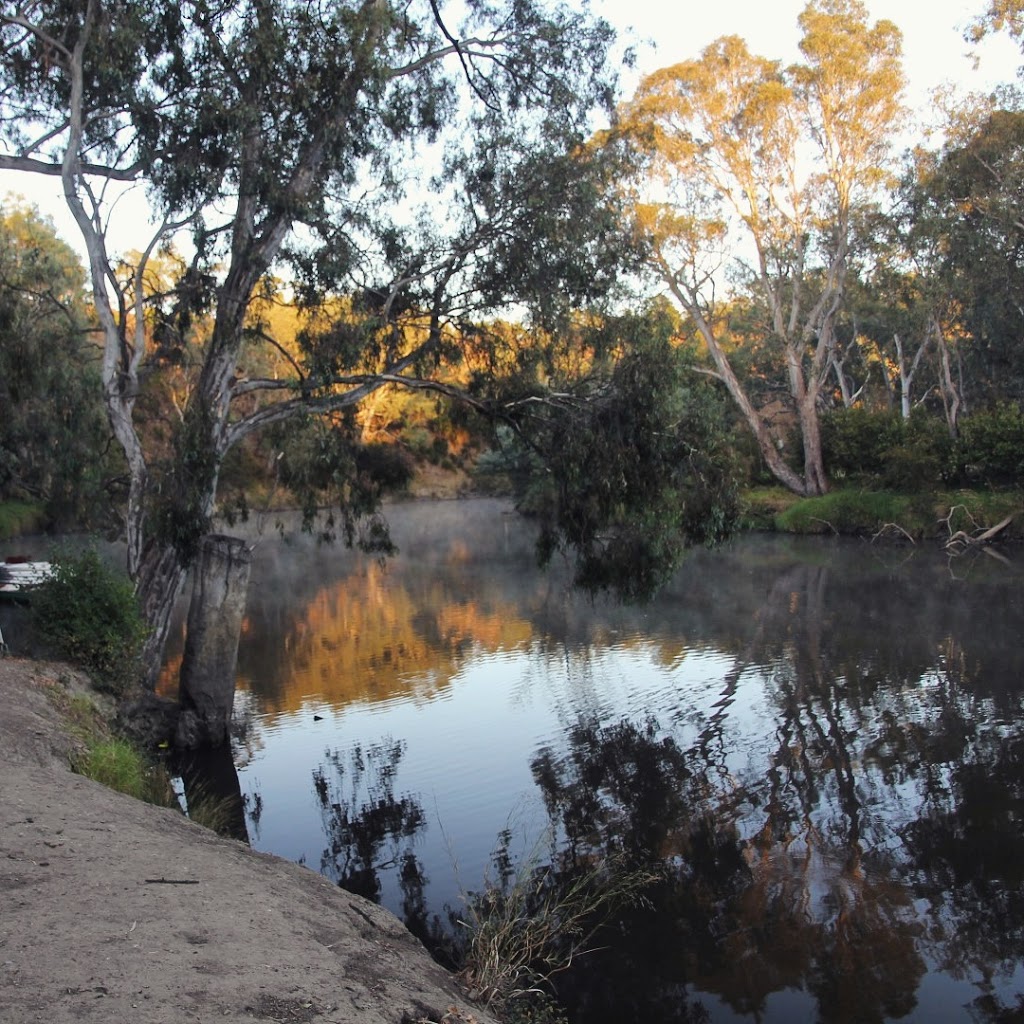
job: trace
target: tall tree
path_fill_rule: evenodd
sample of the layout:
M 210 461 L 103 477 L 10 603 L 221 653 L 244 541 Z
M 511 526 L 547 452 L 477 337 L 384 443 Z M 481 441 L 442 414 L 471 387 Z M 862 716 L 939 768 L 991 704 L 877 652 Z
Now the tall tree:
M 959 355 L 965 370 L 964 395 L 953 384 L 947 369 L 943 394 L 970 400 L 974 406 L 993 400 L 1024 401 L 1024 369 L 1019 342 L 1024 330 L 1024 210 L 1019 199 L 1024 182 L 1024 112 L 997 109 L 983 114 L 977 123 L 948 140 L 941 152 L 921 154 L 908 203 L 908 242 L 917 255 L 925 257 L 922 266 L 931 292 L 939 297 L 932 327 L 945 365 L 951 363 L 946 334 L 952 331 L 960 336 Z
M 722 382 L 743 414 L 773 475 L 796 493 L 815 494 L 826 491 L 817 407 L 836 352 L 836 323 L 856 246 L 859 221 L 876 200 L 888 170 L 889 149 L 902 108 L 901 36 L 895 25 L 885 20 L 869 25 L 865 6 L 857 0 L 813 0 L 800 15 L 802 63 L 789 68 L 752 54 L 739 36 L 722 37 L 705 49 L 699 57 L 648 75 L 621 114 L 621 134 L 648 159 L 647 197 L 638 206 L 638 223 L 650 247 L 650 266 L 696 325 Z M 738 254 L 729 268 L 734 280 L 755 291 L 767 310 L 768 326 L 802 436 L 803 472 L 792 469 L 732 364 L 723 336 L 722 270 L 730 252 Z
M 549 322 L 570 303 L 591 299 L 606 283 L 617 250 L 600 180 L 608 171 L 582 148 L 593 107 L 612 104 L 608 25 L 563 6 L 549 9 L 536 0 L 451 5 L 462 24 L 437 0 L 392 3 L 387 0 L 230 0 L 214 6 L 202 0 L 5 0 L 0 7 L 4 61 L 0 73 L 1 167 L 58 176 L 88 251 L 92 294 L 103 337 L 102 387 L 112 428 L 127 457 L 131 481 L 125 522 L 129 567 L 152 631 L 147 654 L 154 675 L 184 572 L 214 510 L 219 472 L 227 452 L 255 430 L 299 416 L 353 407 L 383 384 L 445 390 L 430 373 L 450 352 L 450 324 L 519 303 Z M 146 328 L 145 267 L 169 234 L 189 227 L 196 256 L 178 283 L 177 320 L 181 326 L 205 309 L 213 320 L 201 367 L 183 412 L 170 471 L 158 479 L 137 428 L 137 402 L 150 349 Z M 242 352 L 261 337 L 246 322 L 253 295 L 272 267 L 293 267 L 305 306 L 322 306 L 325 315 L 287 377 L 244 379 L 237 373 Z M 141 251 L 130 288 L 120 285 L 103 227 L 113 184 L 143 181 L 162 224 Z M 433 187 L 433 218 L 415 212 L 417 189 Z M 356 296 L 346 317 L 323 300 L 342 291 Z M 452 142 L 443 161 L 435 148 L 448 134 Z

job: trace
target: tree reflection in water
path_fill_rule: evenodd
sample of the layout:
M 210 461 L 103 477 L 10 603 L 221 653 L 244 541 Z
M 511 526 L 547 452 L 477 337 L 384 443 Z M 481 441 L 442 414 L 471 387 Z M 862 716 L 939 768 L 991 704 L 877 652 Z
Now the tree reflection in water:
M 914 944 L 918 930 L 907 912 L 910 902 L 902 887 L 875 864 L 864 867 L 853 821 L 836 843 L 810 825 L 801 836 L 773 840 L 768 829 L 742 839 L 736 811 L 756 797 L 753 793 L 709 788 L 706 752 L 699 744 L 684 752 L 651 718 L 642 725 L 626 722 L 607 727 L 581 723 L 572 730 L 567 754 L 544 750 L 532 765 L 550 813 L 565 833 L 563 871 L 570 872 L 578 859 L 625 854 L 635 864 L 660 865 L 668 869 L 648 908 L 632 908 L 607 929 L 607 951 L 579 961 L 559 993 L 572 1006 L 574 1020 L 689 1020 L 696 1010 L 685 998 L 686 986 L 717 994 L 737 1012 L 759 1016 L 769 994 L 787 988 L 806 988 L 816 996 L 823 1020 L 870 1021 L 902 1016 L 914 1007 L 914 993 L 925 968 Z M 807 811 L 799 805 L 781 817 L 787 823 Z M 782 793 L 775 786 L 776 816 Z M 806 788 L 793 791 L 806 799 Z
M 381 899 L 381 871 L 398 869 L 409 920 L 415 921 L 418 915 L 425 916 L 423 890 L 426 879 L 412 849 L 414 835 L 425 825 L 424 811 L 418 801 L 409 795 L 395 797 L 394 780 L 406 746 L 401 740 L 365 745 L 357 744 L 343 757 L 339 751 L 325 751 L 325 763 L 313 771 L 313 783 L 328 844 L 321 857 L 320 871 L 344 888 L 377 902 Z
M 659 863 L 671 868 L 650 910 L 633 911 L 617 923 L 608 954 L 581 961 L 563 992 L 580 1020 L 679 1020 L 683 990 L 712 993 L 738 1013 L 761 1017 L 770 995 L 792 988 L 813 994 L 821 1020 L 843 1022 L 897 1019 L 913 1012 L 927 956 L 955 973 L 1011 968 L 1024 948 L 1019 886 L 1024 842 L 1017 827 L 1022 799 L 1021 743 L 989 736 L 987 752 L 970 733 L 971 710 L 948 669 L 937 683 L 924 722 L 902 658 L 876 646 L 874 659 L 851 652 L 830 625 L 825 597 L 830 572 L 822 566 L 797 566 L 777 576 L 741 656 L 723 681 L 721 696 L 684 749 L 669 722 L 578 723 L 568 731 L 565 749 L 544 748 L 532 764 L 549 813 L 564 834 L 567 860 L 626 852 L 638 862 Z M 738 771 L 729 758 L 729 710 L 747 666 L 772 666 L 765 680 L 774 719 L 766 723 L 765 760 Z M 930 928 L 913 904 L 927 895 L 934 899 Z M 901 654 L 922 654 L 910 637 Z M 909 669 L 926 678 L 927 661 Z M 1000 831 L 1012 832 L 998 853 Z M 920 793 L 926 816 L 917 821 Z M 983 868 L 994 856 L 1005 864 Z M 989 879 L 979 892 L 979 870 Z
M 565 883 L 600 857 L 663 869 L 648 907 L 629 906 L 603 929 L 600 951 L 578 959 L 558 985 L 577 1022 L 700 1020 L 702 995 L 747 1018 L 785 1019 L 785 998 L 801 992 L 794 1018 L 838 1022 L 929 1019 L 925 974 L 938 971 L 976 986 L 977 999 L 948 1013 L 994 1024 L 1024 1018 L 1018 974 L 1024 953 L 1024 751 L 1019 634 L 1020 602 L 972 596 L 941 573 L 912 577 L 872 565 L 790 560 L 782 555 L 702 581 L 649 613 L 683 621 L 694 643 L 667 629 L 658 664 L 670 666 L 700 644 L 733 662 L 729 671 L 714 677 L 714 696 L 685 692 L 650 715 L 604 719 L 597 698 L 584 707 L 577 692 L 557 694 L 562 732 L 534 750 L 531 770 L 560 843 L 549 867 Z M 400 891 L 400 910 L 417 935 L 438 940 L 445 909 L 431 905 L 413 842 L 426 823 L 418 798 L 394 793 L 403 744 L 390 742 L 331 755 L 313 776 L 327 840 L 322 867 L 342 884 L 379 900 L 383 872 Z M 533 650 L 557 649 L 576 664 L 601 648 L 582 625 L 539 636 Z M 729 610 L 712 621 L 714 602 Z

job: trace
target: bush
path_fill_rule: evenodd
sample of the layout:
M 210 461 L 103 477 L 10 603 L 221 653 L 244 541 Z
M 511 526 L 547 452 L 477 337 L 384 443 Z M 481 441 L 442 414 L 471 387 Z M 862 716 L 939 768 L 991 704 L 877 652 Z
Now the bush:
M 821 424 L 823 456 L 828 474 L 834 479 L 894 490 L 911 491 L 933 488 L 941 482 L 950 459 L 951 443 L 944 421 L 919 409 L 906 421 L 894 412 L 873 412 L 862 408 L 834 409 L 823 415 Z
M 103 563 L 96 552 L 91 550 L 80 554 L 61 552 L 53 557 L 54 572 L 51 578 L 34 590 L 32 600 L 33 619 L 38 630 L 63 656 L 89 673 L 98 689 L 122 696 L 137 681 L 141 648 L 146 632 L 131 583 L 127 577 L 112 570 Z
M 960 420 L 959 437 L 953 451 L 953 476 L 961 482 L 984 482 L 991 485 L 1012 485 L 1024 480 L 1024 413 L 1014 404 L 1005 404 Z
M 944 421 L 927 413 L 915 412 L 908 421 L 901 421 L 901 437 L 898 443 L 883 453 L 884 469 L 881 478 L 882 485 L 892 490 L 915 491 L 931 489 L 941 483 L 952 452 L 952 442 Z
M 873 412 L 859 407 L 830 410 L 821 417 L 822 452 L 827 472 L 837 479 L 862 479 L 880 476 L 886 469 L 886 454 L 903 442 L 903 422 L 894 412 Z

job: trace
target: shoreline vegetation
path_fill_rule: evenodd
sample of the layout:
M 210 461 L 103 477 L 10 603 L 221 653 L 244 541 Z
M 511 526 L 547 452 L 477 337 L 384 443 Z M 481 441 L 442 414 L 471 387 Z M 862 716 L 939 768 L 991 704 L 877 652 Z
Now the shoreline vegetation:
M 946 545 L 959 534 L 978 539 L 1010 517 L 1010 521 L 998 532 L 999 540 L 1024 540 L 1024 495 L 1019 491 L 972 490 L 968 489 L 912 493 L 902 493 L 853 487 L 837 488 L 822 496 L 802 498 L 777 487 L 751 489 L 743 493 L 740 529 L 782 533 L 854 536 L 914 543 L 934 540 Z
M 737 533 L 746 531 L 853 536 L 917 543 L 932 540 L 945 543 L 958 533 L 980 536 L 1010 516 L 1012 521 L 999 532 L 1000 541 L 1024 541 L 1024 492 L 1018 489 L 950 489 L 903 492 L 854 486 L 836 486 L 826 495 L 804 498 L 777 486 L 759 486 L 741 490 Z M 495 480 L 482 481 L 460 472 L 451 474 L 437 473 L 414 481 L 406 491 L 393 495 L 391 501 L 447 500 L 511 496 L 511 490 Z M 0 502 L 0 541 L 14 540 L 20 536 L 45 532 L 46 524 L 41 507 L 22 502 Z M 271 515 L 289 509 L 288 504 L 267 510 Z

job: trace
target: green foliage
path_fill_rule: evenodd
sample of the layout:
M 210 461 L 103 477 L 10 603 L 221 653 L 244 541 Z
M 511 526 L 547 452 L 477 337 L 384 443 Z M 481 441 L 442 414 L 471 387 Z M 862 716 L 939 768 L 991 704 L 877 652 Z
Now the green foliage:
M 966 482 L 983 481 L 987 484 L 998 486 L 1024 484 L 1024 414 L 1018 406 L 1006 403 L 961 419 L 959 426 L 959 435 L 953 453 L 953 471 L 957 479 Z
M 74 252 L 57 237 L 53 224 L 34 209 L 6 201 L 0 208 L 0 483 L 0 498 L 33 502 L 41 506 L 49 523 L 58 526 L 81 526 L 100 520 L 110 507 L 105 483 L 117 468 L 110 455 L 110 431 L 102 405 L 98 374 L 98 351 L 87 336 L 84 297 L 84 272 Z
M 855 489 L 834 490 L 827 495 L 799 500 L 779 514 L 776 519 L 777 528 L 785 532 L 805 534 L 834 533 L 849 535 L 873 535 L 888 523 L 902 524 L 908 520 L 914 505 L 912 498 L 889 492 L 874 492 Z
M 952 443 L 943 420 L 924 411 L 917 411 L 908 421 L 893 412 L 877 412 L 858 407 L 833 410 L 822 416 L 822 445 L 825 464 L 831 477 L 836 480 L 901 491 L 930 490 L 940 485 L 947 471 Z
M 45 519 L 43 509 L 39 504 L 19 501 L 0 501 L 0 539 L 8 539 L 23 534 L 40 530 Z
M 1021 188 L 1024 184 L 1024 112 L 1017 110 L 982 110 L 969 131 L 955 133 L 942 151 L 925 164 L 912 192 L 911 242 L 929 256 L 925 269 L 955 316 L 957 332 L 966 337 L 957 352 L 966 392 L 976 407 L 995 398 L 1024 401 L 1024 360 L 1018 340 L 1024 327 L 1024 227 L 1019 216 Z
M 124 695 L 138 681 L 140 652 L 146 633 L 131 582 L 127 578 L 107 567 L 93 549 L 79 554 L 61 551 L 53 559 L 53 576 L 33 590 L 32 609 L 34 622 L 41 633 L 69 660 L 89 672 L 97 688 L 118 695 Z
M 530 402 L 518 426 L 531 452 L 519 461 L 519 490 L 541 522 L 538 553 L 544 563 L 558 550 L 571 549 L 576 560 L 576 584 L 591 591 L 610 590 L 627 599 L 647 599 L 669 578 L 690 544 L 716 542 L 729 534 L 737 518 L 736 469 L 727 445 L 722 402 L 703 377 L 692 372 L 686 355 L 670 343 L 671 325 L 661 312 L 605 320 L 596 331 L 614 338 L 625 353 L 603 374 L 593 372 L 573 386 L 567 398 Z M 613 349 L 605 337 L 594 346 L 597 351 Z
M 894 412 L 876 412 L 860 407 L 833 409 L 822 415 L 821 422 L 822 451 L 826 468 L 830 476 L 837 479 L 860 479 L 880 476 L 885 470 L 885 453 L 901 443 L 903 431 L 901 418 Z

